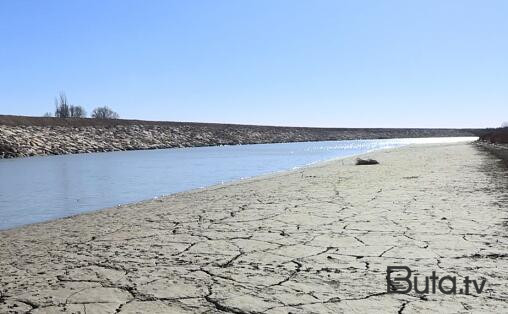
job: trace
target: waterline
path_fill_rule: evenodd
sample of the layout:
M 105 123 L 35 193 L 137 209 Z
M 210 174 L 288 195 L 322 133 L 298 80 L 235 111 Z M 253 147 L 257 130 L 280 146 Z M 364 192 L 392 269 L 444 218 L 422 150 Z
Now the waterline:
M 448 143 L 474 140 L 477 138 L 417 138 L 415 139 L 394 139 L 310 142 L 204 147 L 142 151 L 133 151 L 40 157 L 0 160 L 0 172 L 2 176 L 0 183 L 0 229 L 8 228 L 67 216 L 89 211 L 143 200 L 165 195 L 275 172 L 289 170 L 323 161 L 355 155 L 381 149 L 392 148 L 413 144 Z

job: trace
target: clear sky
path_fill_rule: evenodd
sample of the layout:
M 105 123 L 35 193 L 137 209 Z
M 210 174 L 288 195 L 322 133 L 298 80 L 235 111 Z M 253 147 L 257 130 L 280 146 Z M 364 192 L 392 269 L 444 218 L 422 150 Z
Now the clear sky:
M 260 0 L 158 1 L 105 1 L 0 0 L 0 114 L 39 115 L 54 109 L 54 98 L 63 90 L 72 104 L 84 106 L 89 111 L 99 105 L 109 105 L 124 118 L 159 120 L 221 122 L 275 125 L 348 127 L 477 127 L 498 126 L 508 119 L 508 1 L 425 0 L 419 1 Z

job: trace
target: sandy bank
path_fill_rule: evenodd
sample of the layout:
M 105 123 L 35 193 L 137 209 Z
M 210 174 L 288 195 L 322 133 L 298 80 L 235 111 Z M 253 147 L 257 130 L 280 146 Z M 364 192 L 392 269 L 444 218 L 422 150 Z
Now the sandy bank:
M 507 258 L 508 230 L 504 224 L 508 217 L 507 174 L 499 161 L 469 143 L 407 147 L 368 154 L 382 163 L 374 166 L 353 166 L 353 159 L 340 160 L 287 173 L 171 196 L 165 198 L 0 232 L 0 311 L 43 313 L 54 311 L 90 313 L 123 313 L 150 312 L 175 313 L 295 313 L 390 312 L 440 311 L 449 313 L 470 311 L 505 312 L 507 307 L 508 262 Z M 434 294 L 423 296 L 412 293 L 405 295 L 386 294 L 386 266 L 404 265 L 424 276 L 436 270 L 436 274 L 487 280 L 483 293 L 471 296 Z

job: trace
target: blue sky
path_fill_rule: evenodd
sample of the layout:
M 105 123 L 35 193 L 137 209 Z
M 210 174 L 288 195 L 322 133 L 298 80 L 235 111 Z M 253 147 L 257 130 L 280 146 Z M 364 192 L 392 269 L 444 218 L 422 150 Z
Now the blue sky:
M 0 1 L 0 114 L 39 115 L 54 109 L 54 99 L 60 91 L 65 91 L 71 103 L 84 106 L 88 111 L 99 105 L 109 105 L 124 118 L 159 120 L 219 122 L 279 125 L 343 127 L 476 127 L 499 126 L 508 116 L 508 1 L 427 0 L 423 1 L 299 1 L 293 0 L 197 1 L 76 1 L 18 1 Z

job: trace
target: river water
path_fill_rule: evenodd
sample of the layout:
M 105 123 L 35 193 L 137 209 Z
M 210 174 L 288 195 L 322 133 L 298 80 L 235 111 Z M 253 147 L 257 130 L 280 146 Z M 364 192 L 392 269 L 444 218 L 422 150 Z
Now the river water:
M 68 216 L 80 213 L 151 198 L 273 172 L 293 169 L 321 161 L 350 156 L 380 149 L 397 147 L 412 144 L 440 143 L 466 141 L 472 141 L 477 138 L 454 137 L 450 138 L 390 139 L 288 143 L 188 148 L 101 153 L 10 159 L 0 160 L 0 230 L 27 224 Z

